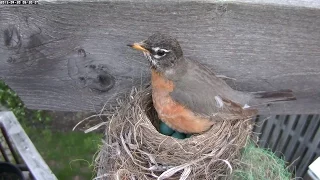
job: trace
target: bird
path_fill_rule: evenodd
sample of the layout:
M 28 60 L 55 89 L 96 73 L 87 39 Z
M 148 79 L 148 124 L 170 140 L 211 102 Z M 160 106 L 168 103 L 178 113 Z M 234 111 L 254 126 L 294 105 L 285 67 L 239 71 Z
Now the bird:
M 203 133 L 210 129 L 215 123 L 220 121 L 237 120 L 251 118 L 257 114 L 257 108 L 252 108 L 258 105 L 271 103 L 279 101 L 287 101 L 296 99 L 292 91 L 288 89 L 268 92 L 244 92 L 233 89 L 220 77 L 207 67 L 198 61 L 184 57 L 183 52 L 178 40 L 169 35 L 158 32 L 153 34 L 145 40 L 127 45 L 136 50 L 142 51 L 147 60 L 149 61 L 151 72 L 152 102 L 160 120 L 176 131 L 192 134 L 198 134 Z

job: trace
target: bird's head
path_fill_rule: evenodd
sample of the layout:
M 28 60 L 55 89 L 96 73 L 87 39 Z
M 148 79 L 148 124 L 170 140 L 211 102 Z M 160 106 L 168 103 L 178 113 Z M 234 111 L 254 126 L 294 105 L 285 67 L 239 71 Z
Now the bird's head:
M 170 36 L 159 33 L 156 33 L 152 35 L 147 39 L 141 42 L 127 45 L 137 50 L 139 50 L 143 52 L 145 56 L 148 60 L 149 61 L 152 68 L 159 72 L 165 73 L 169 73 L 169 71 L 173 71 L 175 66 L 176 66 L 180 63 L 179 62 L 183 61 L 183 53 L 178 41 L 172 37 Z

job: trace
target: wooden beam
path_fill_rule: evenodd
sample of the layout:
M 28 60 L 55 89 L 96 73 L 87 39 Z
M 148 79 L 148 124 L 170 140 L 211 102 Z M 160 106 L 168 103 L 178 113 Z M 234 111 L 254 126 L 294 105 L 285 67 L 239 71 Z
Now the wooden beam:
M 229 83 L 237 89 L 244 91 L 255 91 L 285 89 L 292 89 L 297 97 L 297 101 L 273 105 L 267 108 L 261 108 L 261 114 L 275 114 L 320 113 L 320 107 L 320 9 L 300 7 L 223 3 L 213 3 L 209 1 L 193 2 L 183 1 L 147 2 L 123 1 L 102 1 L 98 2 L 49 2 L 38 5 L 20 6 L 1 6 L 0 17 L 0 75 L 22 98 L 29 108 L 69 111 L 98 110 L 107 102 L 114 104 L 113 97 L 129 91 L 134 86 L 138 86 L 149 81 L 149 71 L 147 62 L 141 54 L 125 46 L 128 43 L 142 40 L 157 31 L 170 34 L 178 38 L 183 48 L 185 56 L 199 61 L 207 65 L 216 72 L 237 79 Z
M 43 159 L 29 138 L 12 112 L 7 111 L 5 112 L 0 112 L 0 122 L 1 126 L 3 126 L 8 134 L 9 137 L 12 141 L 15 147 L 21 156 L 24 162 L 25 163 L 35 179 L 57 180 L 57 179 Z
M 303 7 L 314 8 L 320 8 L 320 1 L 316 0 L 267 0 L 202 0 L 198 2 L 213 3 L 244 3 L 260 5 L 268 5 L 287 6 Z M 47 2 L 74 2 L 84 2 L 89 0 L 42 0 L 44 1 L 40 1 L 40 3 Z M 152 2 L 155 0 L 112 0 L 115 1 L 121 2 L 121 1 L 133 3 L 134 2 L 144 2 L 142 3 L 148 2 Z M 180 4 L 182 2 L 193 2 L 196 0 L 179 0 Z M 162 0 L 162 2 L 165 2 L 176 1 L 178 0 Z M 90 0 L 92 2 L 97 2 L 100 0 Z

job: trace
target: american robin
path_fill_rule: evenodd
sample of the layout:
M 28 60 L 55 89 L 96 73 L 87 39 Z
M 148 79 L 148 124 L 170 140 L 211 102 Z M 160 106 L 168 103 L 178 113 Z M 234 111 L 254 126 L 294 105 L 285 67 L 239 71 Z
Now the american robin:
M 269 92 L 243 92 L 232 89 L 224 80 L 217 76 L 210 70 L 196 61 L 191 60 L 184 57 L 182 50 L 177 40 L 165 34 L 157 33 L 151 36 L 147 39 L 141 42 L 127 45 L 135 49 L 142 51 L 151 64 L 151 74 L 152 96 L 154 106 L 160 119 L 172 128 L 180 132 L 189 133 L 201 133 L 208 130 L 216 121 L 227 120 L 231 120 L 249 118 L 257 114 L 257 110 L 251 107 L 252 106 L 278 101 L 283 101 L 294 100 L 295 98 L 291 90 L 284 90 Z

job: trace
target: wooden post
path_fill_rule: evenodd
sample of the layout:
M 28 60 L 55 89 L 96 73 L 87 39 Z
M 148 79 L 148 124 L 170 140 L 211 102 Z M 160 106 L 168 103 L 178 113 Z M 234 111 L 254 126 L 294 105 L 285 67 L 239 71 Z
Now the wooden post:
M 14 145 L 32 174 L 37 180 L 55 180 L 57 179 L 34 146 L 16 118 L 12 112 L 6 111 L 8 112 L 0 112 L 0 122 L 4 127 L 8 133 L 8 134 Z

